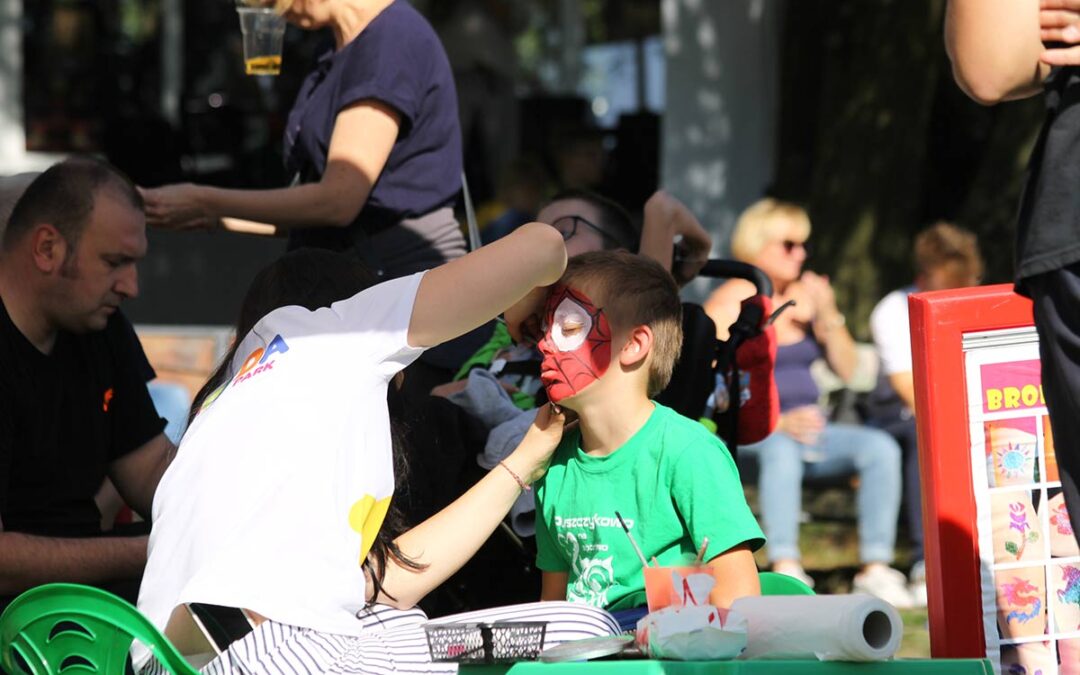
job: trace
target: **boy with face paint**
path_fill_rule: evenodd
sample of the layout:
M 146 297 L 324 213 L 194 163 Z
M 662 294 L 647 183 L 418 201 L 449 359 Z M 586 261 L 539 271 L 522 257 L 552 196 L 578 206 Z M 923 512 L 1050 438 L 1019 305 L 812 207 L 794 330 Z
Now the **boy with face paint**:
M 622 251 L 593 252 L 572 258 L 560 283 L 537 292 L 506 313 L 510 330 L 534 338 L 543 356 L 541 377 L 551 403 L 576 413 L 578 426 L 566 432 L 545 477 L 536 483 L 537 566 L 543 571 L 542 599 L 580 601 L 618 612 L 646 605 L 641 564 L 615 514 L 619 513 L 648 559 L 655 557 L 662 566 L 684 564 L 708 538 L 704 559 L 718 578 L 709 602 L 726 608 L 735 598 L 760 593 L 752 552 L 764 544 L 764 536 L 746 503 L 735 464 L 721 441 L 699 424 L 650 399 L 667 385 L 681 345 L 681 304 L 673 277 L 654 261 Z

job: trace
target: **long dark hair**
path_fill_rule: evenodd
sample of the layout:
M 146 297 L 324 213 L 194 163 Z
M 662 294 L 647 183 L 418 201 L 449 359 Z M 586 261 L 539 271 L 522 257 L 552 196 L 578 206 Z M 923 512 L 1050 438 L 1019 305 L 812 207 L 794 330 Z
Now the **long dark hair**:
M 260 319 L 279 307 L 297 305 L 313 311 L 357 294 L 377 283 L 375 275 L 354 259 L 325 249 L 299 248 L 286 254 L 261 270 L 255 277 L 245 296 L 236 324 L 234 341 L 211 376 L 194 397 L 189 418 L 189 426 L 212 394 L 229 381 L 231 364 L 240 343 Z M 408 558 L 393 541 L 409 528 L 404 515 L 393 500 L 363 565 L 373 581 L 373 601 L 383 589 L 386 565 L 391 560 L 413 570 L 421 570 L 427 566 Z M 408 471 L 403 444 L 404 435 L 400 427 L 401 402 L 396 390 L 392 385 L 387 395 L 390 413 L 393 465 L 396 483 L 405 484 Z

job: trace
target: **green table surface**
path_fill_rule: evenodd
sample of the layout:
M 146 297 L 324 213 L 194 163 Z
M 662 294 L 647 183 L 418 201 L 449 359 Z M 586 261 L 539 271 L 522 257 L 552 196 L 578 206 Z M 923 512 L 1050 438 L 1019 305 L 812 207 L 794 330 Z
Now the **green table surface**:
M 549 664 L 534 662 L 525 662 L 509 665 L 461 666 L 459 675 L 746 675 L 792 675 L 801 673 L 830 675 L 994 675 L 990 660 L 981 659 L 901 659 L 892 661 L 863 663 L 825 662 L 806 660 L 763 660 L 695 662 L 643 660 L 614 660 Z

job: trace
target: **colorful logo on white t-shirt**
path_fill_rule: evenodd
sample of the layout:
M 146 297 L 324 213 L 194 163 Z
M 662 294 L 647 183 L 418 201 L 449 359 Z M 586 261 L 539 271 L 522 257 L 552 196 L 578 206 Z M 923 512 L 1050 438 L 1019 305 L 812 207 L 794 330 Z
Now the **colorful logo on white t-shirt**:
M 369 552 L 388 511 L 391 499 L 389 496 L 379 500 L 367 493 L 361 499 L 354 503 L 350 509 L 349 518 L 350 527 L 361 535 L 361 547 L 359 562 L 362 565 Z
M 288 351 L 289 347 L 281 335 L 277 334 L 266 348 L 261 347 L 254 350 L 245 358 L 237 375 L 229 381 L 222 384 L 207 396 L 200 407 L 199 412 L 206 410 L 221 394 L 230 384 L 238 384 L 264 372 L 271 371 L 277 360 L 270 358 L 277 354 L 283 354 Z
M 283 354 L 290 349 L 279 333 L 265 348 L 257 348 L 247 356 L 233 381 L 234 385 L 239 384 L 259 374 L 272 370 L 276 360 L 270 358 L 277 354 Z

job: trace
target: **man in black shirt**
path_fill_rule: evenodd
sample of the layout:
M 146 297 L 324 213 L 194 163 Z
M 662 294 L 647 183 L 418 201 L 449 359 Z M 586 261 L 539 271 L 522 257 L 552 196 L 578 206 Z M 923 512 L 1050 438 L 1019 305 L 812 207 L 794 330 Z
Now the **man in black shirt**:
M 108 586 L 139 579 L 146 559 L 146 537 L 104 536 L 94 498 L 105 477 L 109 477 L 127 503 L 147 520 L 157 484 L 175 449 L 162 432 L 165 423 L 156 413 L 144 383 L 154 375 L 129 322 L 117 311 L 121 301 L 138 294 L 136 264 L 147 248 L 142 198 L 131 183 L 105 163 L 77 158 L 53 166 L 31 183 L 14 207 L 0 246 L 0 431 L 0 606 L 25 589 L 45 582 L 66 581 Z
M 1047 115 L 1029 163 L 1029 174 L 1019 209 L 1016 257 L 1016 290 L 1032 299 L 1040 347 L 1043 387 L 1051 420 L 1060 475 L 1074 535 L 1080 543 L 1080 191 L 1080 49 L 1061 44 L 1080 40 L 1080 0 L 1044 0 L 1040 12 L 1040 0 L 949 0 L 946 21 L 946 44 L 957 82 L 974 100 L 987 105 L 1044 93 Z

